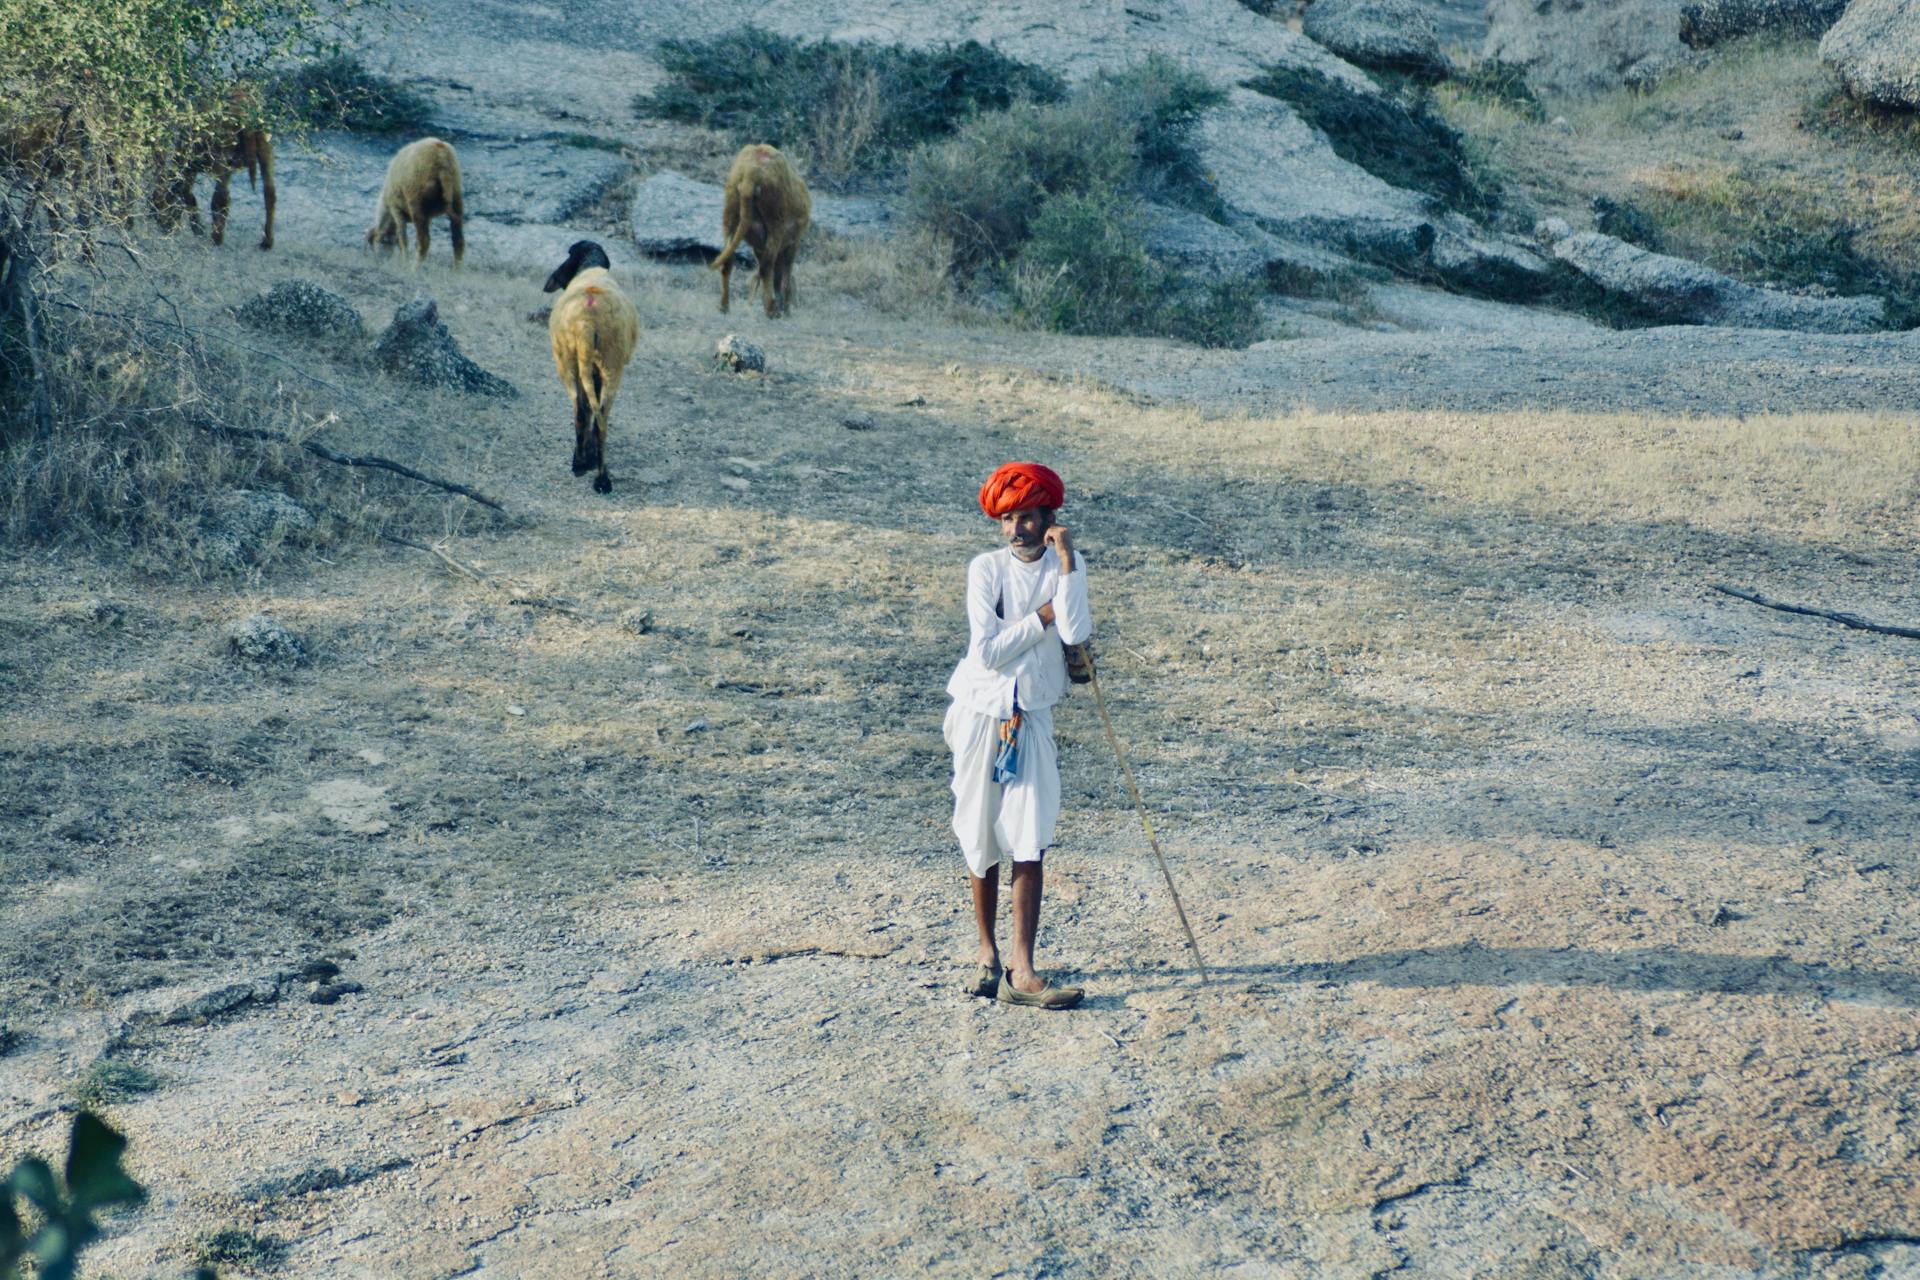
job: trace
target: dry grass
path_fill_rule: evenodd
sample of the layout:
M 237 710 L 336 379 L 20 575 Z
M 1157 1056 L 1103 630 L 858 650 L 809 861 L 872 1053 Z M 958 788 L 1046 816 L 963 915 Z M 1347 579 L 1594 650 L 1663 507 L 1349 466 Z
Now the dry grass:
M 1811 40 L 1756 38 L 1720 48 L 1704 67 L 1675 75 L 1648 92 L 1617 91 L 1588 99 L 1550 101 L 1541 119 L 1497 98 L 1445 85 L 1435 97 L 1450 122 L 1469 136 L 1476 161 L 1498 176 L 1525 214 L 1560 214 L 1579 227 L 1588 225 L 1590 200 L 1600 195 L 1640 205 L 1653 219 L 1668 251 L 1708 262 L 1743 278 L 1795 286 L 1820 285 L 1842 292 L 1894 293 L 1902 319 L 1910 316 L 1920 280 L 1920 183 L 1914 179 L 1912 134 L 1863 111 L 1835 106 L 1836 85 Z M 1562 114 L 1573 126 L 1570 136 L 1548 123 Z
M 361 349 L 329 341 L 278 351 L 284 340 L 243 329 L 229 311 L 253 291 L 201 254 L 156 242 L 138 266 L 104 265 L 99 274 L 71 269 L 48 336 L 59 428 L 50 440 L 17 440 L 0 458 L 0 534 L 19 542 L 81 547 L 159 576 L 224 577 L 270 570 L 295 546 L 310 553 L 381 531 L 402 535 L 436 534 L 471 515 L 451 512 L 447 501 L 395 476 L 336 468 L 297 447 L 310 438 L 338 448 L 356 424 L 391 414 L 390 390 L 369 383 Z M 317 518 L 288 544 L 285 529 L 271 530 L 236 561 L 209 520 L 221 497 L 235 490 L 273 491 L 291 498 Z M 234 432 L 265 432 L 286 442 L 249 438 Z M 173 299 L 193 298 L 201 305 L 183 312 Z

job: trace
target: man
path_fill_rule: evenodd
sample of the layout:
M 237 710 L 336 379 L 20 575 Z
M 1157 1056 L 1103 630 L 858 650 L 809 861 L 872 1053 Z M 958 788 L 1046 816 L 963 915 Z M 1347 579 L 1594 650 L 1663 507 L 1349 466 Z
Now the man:
M 1033 954 L 1043 888 L 1042 858 L 1053 837 L 1061 797 L 1050 711 L 1069 685 L 1062 645 L 1083 643 L 1091 634 L 1084 562 L 1074 551 L 1068 530 L 1053 520 L 1064 499 L 1064 485 L 1055 471 L 1035 463 L 1015 462 L 1000 467 L 979 491 L 982 511 L 998 520 L 1005 547 L 976 556 L 968 565 L 966 603 L 970 645 L 947 685 L 952 699 L 943 732 L 954 757 L 954 830 L 967 862 L 980 941 L 971 993 L 1009 1004 L 1051 1009 L 1072 1008 L 1083 996 L 1081 989 L 1051 986 L 1036 972 Z M 995 931 L 1001 854 L 1011 854 L 1013 943 L 1010 963 L 1002 967 Z

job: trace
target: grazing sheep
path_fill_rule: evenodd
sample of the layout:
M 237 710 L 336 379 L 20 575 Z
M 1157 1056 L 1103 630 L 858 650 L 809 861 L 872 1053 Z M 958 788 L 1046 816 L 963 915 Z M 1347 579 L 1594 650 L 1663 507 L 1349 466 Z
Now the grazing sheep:
M 806 185 L 784 155 L 771 145 L 757 144 L 744 147 L 736 156 L 726 181 L 723 212 L 724 247 L 710 266 L 722 272 L 721 312 L 728 311 L 734 255 L 743 238 L 751 247 L 758 265 L 754 285 L 763 291 L 766 313 L 770 318 L 785 313 L 796 298 L 791 272 L 799 244 L 810 222 L 811 202 Z
M 548 322 L 553 354 L 559 377 L 573 403 L 576 434 L 572 471 L 576 476 L 595 469 L 594 490 L 605 495 L 612 489 L 605 456 L 611 406 L 637 339 L 640 323 L 636 310 L 620 291 L 609 272 L 610 261 L 600 244 L 581 240 L 571 245 L 567 258 L 546 280 L 544 292 L 564 291 L 551 310 Z
M 193 187 L 200 173 L 211 174 L 215 185 L 210 203 L 212 243 L 222 245 L 230 207 L 230 180 L 235 171 L 246 170 L 250 187 L 260 190 L 265 208 L 265 230 L 258 248 L 269 251 L 273 246 L 273 227 L 277 198 L 274 174 L 274 156 L 270 134 L 257 126 L 261 109 L 258 89 L 238 84 L 231 90 L 231 108 L 212 123 L 206 134 L 185 144 L 176 158 L 171 179 L 164 181 L 154 200 L 155 213 L 164 226 L 173 226 L 182 206 L 188 211 L 190 224 L 197 232 L 202 226 Z
M 397 241 L 404 251 L 408 224 L 414 226 L 417 243 L 417 263 L 423 263 L 429 249 L 429 221 L 443 214 L 448 217 L 455 266 L 463 261 L 465 241 L 463 192 L 459 163 L 453 147 L 443 140 L 429 137 L 401 147 L 390 162 L 379 199 L 376 222 L 367 232 L 366 243 L 390 251 Z

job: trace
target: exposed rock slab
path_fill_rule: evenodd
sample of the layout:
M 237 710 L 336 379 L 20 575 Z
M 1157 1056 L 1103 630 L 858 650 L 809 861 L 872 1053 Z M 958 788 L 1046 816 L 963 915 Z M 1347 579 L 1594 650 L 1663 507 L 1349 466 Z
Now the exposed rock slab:
M 1434 22 L 1429 12 L 1413 0 L 1314 0 L 1303 17 L 1302 33 L 1340 57 L 1363 67 L 1405 72 L 1429 80 L 1442 80 L 1450 73 L 1450 65 L 1441 50 Z
M 1576 232 L 1555 240 L 1550 253 L 1604 290 L 1654 318 L 1675 323 L 1827 333 L 1860 333 L 1885 328 L 1885 304 L 1879 297 L 1805 297 L 1746 284 L 1700 264 L 1642 249 L 1600 232 Z
M 1854 0 L 1821 41 L 1820 54 L 1852 96 L 1881 105 L 1905 109 L 1920 109 L 1920 0 Z
M 1847 8 L 1847 0 L 1694 0 L 1682 8 L 1679 38 L 1691 48 L 1702 49 L 1736 38 L 1769 30 L 1817 37 L 1827 31 Z
M 1632 69 L 1651 58 L 1682 59 L 1687 52 L 1678 35 L 1682 0 L 1492 0 L 1488 7 L 1488 32 L 1483 51 L 1486 56 L 1521 64 L 1535 88 L 1558 93 L 1591 93 L 1619 87 Z
M 1527 246 L 1485 232 L 1460 215 L 1436 212 L 1426 196 L 1391 185 L 1337 156 L 1328 140 L 1281 101 L 1249 90 L 1235 89 L 1224 104 L 1202 120 L 1198 136 L 1227 210 L 1281 239 L 1408 274 L 1439 277 L 1452 288 L 1503 297 L 1521 297 L 1545 287 L 1548 265 Z

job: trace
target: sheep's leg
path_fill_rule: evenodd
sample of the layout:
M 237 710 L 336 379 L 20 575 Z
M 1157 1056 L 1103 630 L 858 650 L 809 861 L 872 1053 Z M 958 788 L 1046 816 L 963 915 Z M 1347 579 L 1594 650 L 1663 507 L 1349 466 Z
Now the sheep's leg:
M 423 265 L 426 259 L 430 243 L 430 218 L 423 205 L 415 203 L 409 212 L 414 225 L 417 243 L 416 265 Z
M 465 244 L 463 199 L 457 193 L 448 203 L 448 213 L 454 264 L 457 268 L 463 263 Z
M 584 474 L 596 465 L 588 450 L 592 419 L 592 412 L 585 387 L 577 383 L 572 391 L 575 415 L 576 441 L 571 466 L 572 474 L 576 476 Z
M 262 250 L 269 250 L 273 248 L 273 235 L 277 193 L 272 172 L 272 164 L 269 151 L 262 166 L 262 191 L 265 209 L 265 224 L 264 235 L 258 247 Z
M 180 184 L 180 202 L 187 212 L 187 221 L 191 230 L 197 234 L 204 234 L 205 230 L 194 190 L 194 178 L 190 176 Z
M 723 314 L 728 312 L 730 303 L 730 282 L 734 267 L 734 258 L 730 255 L 723 260 L 721 267 L 721 285 L 720 310 Z
M 224 243 L 224 234 L 230 210 L 230 173 L 222 172 L 216 176 L 210 204 L 211 208 L 211 239 L 213 244 L 220 245 Z
M 612 492 L 612 485 L 606 462 L 606 443 L 609 427 L 609 411 L 604 402 L 594 415 L 593 438 L 594 452 L 598 467 L 593 484 L 594 491 L 604 495 Z

